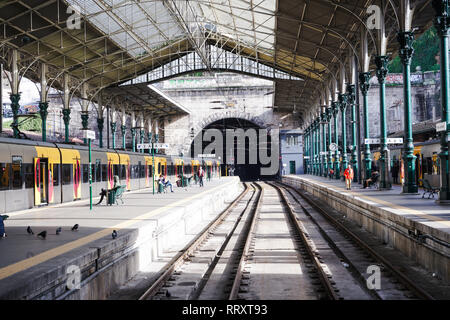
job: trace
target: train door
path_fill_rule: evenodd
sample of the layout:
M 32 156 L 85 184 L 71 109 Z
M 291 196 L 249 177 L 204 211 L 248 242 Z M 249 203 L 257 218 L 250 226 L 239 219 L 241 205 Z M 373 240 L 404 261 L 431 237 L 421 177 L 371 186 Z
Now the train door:
M 46 204 L 48 204 L 49 199 L 48 194 L 49 189 L 48 188 L 49 175 L 48 162 L 48 158 L 34 158 L 34 166 L 35 192 L 35 199 L 34 203 L 36 206 Z
M 74 200 L 81 199 L 81 166 L 80 159 L 76 157 L 73 161 L 73 178 L 74 196 Z
M 126 164 L 126 189 L 129 190 L 130 190 L 130 184 L 131 170 L 131 166 L 129 160 Z

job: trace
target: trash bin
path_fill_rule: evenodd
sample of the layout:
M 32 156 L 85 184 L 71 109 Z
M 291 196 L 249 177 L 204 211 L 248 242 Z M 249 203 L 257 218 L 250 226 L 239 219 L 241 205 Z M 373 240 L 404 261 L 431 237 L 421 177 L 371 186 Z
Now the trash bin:
M 158 183 L 158 193 L 163 193 L 164 189 L 163 185 L 160 183 Z
M 116 201 L 116 189 L 112 189 L 108 191 L 108 203 L 106 204 L 110 205 L 113 205 Z

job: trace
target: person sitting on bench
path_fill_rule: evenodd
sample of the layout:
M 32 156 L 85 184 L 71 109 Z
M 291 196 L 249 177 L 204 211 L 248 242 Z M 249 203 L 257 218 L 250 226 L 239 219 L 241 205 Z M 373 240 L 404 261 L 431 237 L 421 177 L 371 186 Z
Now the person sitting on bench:
M 95 204 L 98 205 L 103 201 L 103 200 L 106 196 L 107 194 L 107 190 L 106 190 L 102 188 L 100 193 L 99 194 L 101 197 L 98 203 Z M 116 174 L 114 177 L 114 185 L 112 189 L 115 189 L 117 186 L 118 188 L 119 178 Z
M 167 180 L 161 175 L 160 174 L 159 183 L 163 185 L 164 187 L 165 188 L 169 186 L 171 191 L 172 192 L 173 192 L 173 188 L 172 185 L 169 180 Z
M 363 188 L 365 188 L 370 187 L 373 183 L 377 182 L 379 175 L 378 171 L 372 171 L 371 176 L 369 179 L 364 180 L 364 184 Z

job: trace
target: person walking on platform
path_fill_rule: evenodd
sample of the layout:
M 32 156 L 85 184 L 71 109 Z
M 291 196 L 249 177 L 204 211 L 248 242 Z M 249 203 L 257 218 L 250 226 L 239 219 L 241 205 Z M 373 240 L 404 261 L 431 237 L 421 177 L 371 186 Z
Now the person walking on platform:
M 6 215 L 0 215 L 0 239 L 3 238 L 7 237 L 6 236 L 5 228 L 4 224 L 4 220 L 5 220 L 10 216 Z
M 199 186 L 202 187 L 203 187 L 203 180 L 204 172 L 202 167 L 200 166 L 198 173 L 199 181 Z
M 394 184 L 398 184 L 399 169 L 400 169 L 398 162 L 399 161 L 395 161 L 393 166 L 392 169 L 392 174 L 393 182 Z
M 349 165 L 345 171 L 344 174 L 345 179 L 346 183 L 346 186 L 347 190 L 351 190 L 351 183 L 353 179 L 354 175 L 354 173 L 351 165 Z

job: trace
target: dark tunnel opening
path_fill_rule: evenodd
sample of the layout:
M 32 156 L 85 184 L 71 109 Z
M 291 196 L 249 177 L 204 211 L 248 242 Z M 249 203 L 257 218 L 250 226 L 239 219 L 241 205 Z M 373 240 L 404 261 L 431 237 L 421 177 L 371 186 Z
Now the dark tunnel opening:
M 269 158 L 272 156 L 271 147 L 271 137 L 268 131 L 253 122 L 244 119 L 234 118 L 226 118 L 216 121 L 203 128 L 201 133 L 198 133 L 196 137 L 191 144 L 191 157 L 198 157 L 194 144 L 198 142 L 201 134 L 201 153 L 203 154 L 207 146 L 217 141 L 214 137 L 209 140 L 204 140 L 205 132 L 210 129 L 215 129 L 220 131 L 223 143 L 220 147 L 220 141 L 217 147 L 223 149 L 221 153 L 216 149 L 216 160 L 220 153 L 221 170 L 222 176 L 228 176 L 230 175 L 239 176 L 242 181 L 268 180 L 272 180 L 277 177 L 278 173 L 272 174 L 261 174 L 261 169 L 271 165 L 261 161 L 260 152 L 265 152 Z M 277 159 L 272 159 L 278 168 L 279 160 L 277 156 Z M 230 136 L 231 131 L 235 132 L 237 136 Z M 266 138 L 261 141 L 261 137 L 264 133 Z M 241 128 L 245 133 L 242 137 L 242 131 L 238 132 Z M 239 144 L 239 138 L 243 139 Z M 244 162 L 240 161 L 244 156 Z M 233 139 L 233 142 L 226 140 Z M 267 143 L 262 142 L 265 140 Z

